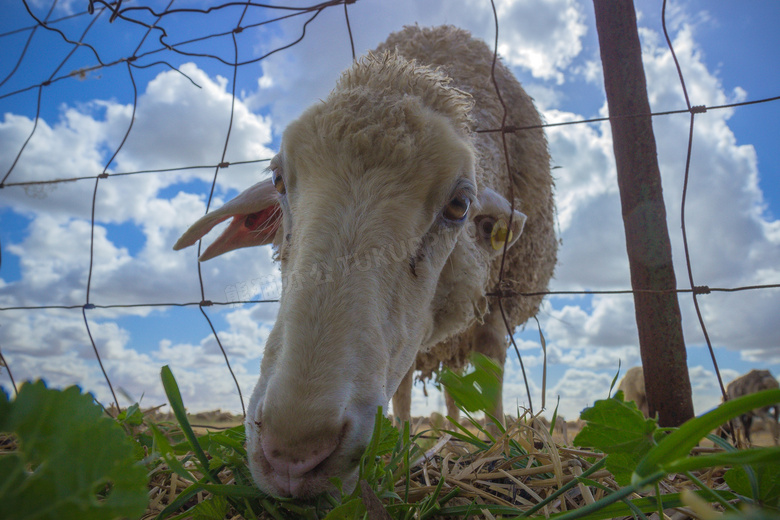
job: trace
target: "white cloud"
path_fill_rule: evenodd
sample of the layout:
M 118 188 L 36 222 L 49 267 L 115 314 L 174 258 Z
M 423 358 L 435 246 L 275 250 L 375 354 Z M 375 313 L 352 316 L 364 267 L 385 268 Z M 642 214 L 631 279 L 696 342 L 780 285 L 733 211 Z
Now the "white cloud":
M 555 81 L 559 84 L 563 83 L 565 77 L 563 71 L 582 50 L 582 39 L 587 31 L 581 6 L 574 0 L 551 0 L 545 1 L 501 0 L 496 2 L 497 12 L 500 22 L 499 32 L 500 38 L 499 51 L 509 64 L 529 69 L 534 77 Z
M 560 362 L 571 363 L 576 359 L 575 365 L 583 367 L 587 366 L 603 368 L 617 363 L 616 354 L 608 354 L 612 348 L 637 348 L 637 335 L 632 297 L 628 295 L 614 296 L 593 296 L 591 313 L 580 305 L 565 305 L 560 309 L 552 309 L 543 322 L 545 334 L 549 343 L 562 350 L 559 358 Z M 578 349 L 587 349 L 583 353 Z
M 212 79 L 193 64 L 187 62 L 179 68 L 201 87 L 196 86 L 178 72 L 169 70 L 158 74 L 139 97 L 132 131 L 108 173 L 190 166 L 215 165 L 221 162 L 230 118 L 231 99 L 225 78 Z M 51 180 L 96 175 L 102 172 L 107 160 L 123 139 L 132 115 L 132 106 L 113 101 L 96 100 L 74 106 L 64 105 L 56 123 L 39 120 L 36 131 L 7 182 Z M 138 223 L 155 217 L 153 202 L 161 189 L 176 183 L 198 178 L 210 183 L 214 173 L 213 169 L 107 178 L 100 182 L 95 217 L 102 222 L 123 222 L 131 219 Z M 15 192 L 0 194 L 15 211 L 55 213 L 85 219 L 89 219 L 94 181 L 88 180 L 29 189 L 24 197 L 18 188 L 10 188 Z M 233 125 L 225 161 L 232 162 L 270 158 L 274 154 L 267 146 L 271 140 L 271 120 L 253 113 L 238 99 L 234 108 Z M 7 113 L 0 125 L 0 170 L 6 172 L 34 125 L 30 118 Z M 259 180 L 264 164 L 247 167 L 230 167 L 220 172 L 218 187 L 241 190 Z
M 561 378 L 548 392 L 547 400 L 548 410 L 552 410 L 560 396 L 559 414 L 568 420 L 576 419 L 583 409 L 594 404 L 596 400 L 607 399 L 613 375 L 574 368 L 567 370 Z M 551 412 L 546 415 L 551 417 Z
M 258 78 L 258 92 L 246 96 L 245 100 L 251 108 L 269 107 L 278 129 L 283 128 L 306 107 L 327 96 L 342 71 L 351 65 L 352 56 L 342 9 L 330 9 L 323 12 L 306 30 L 307 37 L 296 45 L 261 62 L 262 75 Z M 541 2 L 530 0 L 504 0 L 496 3 L 500 19 L 499 36 L 499 51 L 509 66 L 526 68 L 535 78 L 563 82 L 563 71 L 582 50 L 581 41 L 587 31 L 581 6 L 574 0 L 552 0 Z M 386 35 L 407 25 L 431 26 L 446 23 L 467 29 L 493 46 L 495 31 L 493 14 L 490 4 L 479 0 L 464 0 L 459 6 L 449 2 L 432 2 L 364 0 L 348 7 L 356 53 L 359 57 L 374 48 L 385 39 Z M 266 35 L 257 45 L 256 54 L 260 55 L 290 43 L 301 35 L 301 21 L 285 24 L 281 35 Z
M 728 124 L 729 111 L 711 111 L 696 118 L 686 213 L 686 222 L 696 285 L 726 287 L 780 282 L 777 267 L 780 244 L 775 230 L 780 224 L 769 216 L 758 182 L 757 160 L 753 146 L 738 143 Z M 548 132 L 554 162 L 563 167 L 556 171 L 557 197 L 562 241 L 553 289 L 613 289 L 630 287 L 622 223 L 608 128 L 604 125 L 597 127 L 580 125 L 551 128 Z M 747 349 L 743 355 L 746 360 L 777 360 L 775 321 L 769 315 L 780 313 L 780 295 L 775 291 L 753 291 L 735 295 L 698 297 L 715 346 Z M 636 342 L 632 302 L 621 297 L 594 299 L 592 311 L 575 304 L 551 312 L 558 321 L 546 320 L 550 343 L 561 347 L 630 345 Z M 689 118 L 684 115 L 653 119 L 678 285 L 684 289 L 688 284 L 680 230 L 681 198 Z M 653 110 L 665 110 L 685 106 L 672 58 L 655 33 L 643 29 L 645 67 Z M 729 101 L 718 79 L 705 68 L 688 26 L 683 25 L 674 42 L 693 104 L 721 104 Z M 703 341 L 689 294 L 680 296 L 686 339 L 695 344 Z M 546 116 L 551 122 L 578 119 L 577 115 L 551 111 Z
M 209 334 L 196 345 L 163 341 L 147 354 L 128 346 L 129 332 L 100 317 L 101 311 L 88 311 L 89 328 L 115 391 L 123 390 L 136 400 L 142 397 L 145 407 L 168 403 L 160 381 L 160 366 L 169 365 L 178 381 L 186 405 L 190 410 L 199 411 L 220 408 L 240 413 L 238 393 L 213 336 Z M 49 386 L 60 388 L 76 384 L 93 393 L 105 406 L 114 400 L 98 366 L 80 311 L 76 309 L 71 311 L 53 311 L 46 315 L 13 311 L 17 319 L 9 320 L 0 329 L 0 345 L 17 381 L 36 379 L 44 375 Z M 259 357 L 270 325 L 251 321 L 251 310 L 239 309 L 227 314 L 228 328 L 218 332 L 246 398 L 259 374 Z M 119 400 L 123 406 L 129 404 L 121 395 Z M 26 338 L 21 344 L 19 338 Z
M 171 70 L 160 73 L 147 85 L 145 92 L 139 100 L 132 131 L 117 160 L 122 169 L 131 170 L 176 167 L 184 165 L 214 165 L 220 161 L 230 122 L 232 100 L 227 79 L 219 76 L 212 78 L 192 63 L 186 63 L 178 68 L 186 76 Z M 266 147 L 271 141 L 270 120 L 254 114 L 238 99 L 235 104 L 229 144 L 226 156 L 227 161 L 237 161 L 270 158 L 274 153 Z M 227 169 L 222 181 L 237 189 L 244 187 L 251 178 L 234 179 Z M 118 116 L 112 123 L 113 128 L 126 129 L 125 125 Z
M 780 240 L 770 231 L 779 225 L 768 215 L 758 181 L 757 157 L 752 146 L 739 144 L 728 124 L 731 111 L 711 111 L 696 118 L 685 221 L 688 235 L 692 266 L 696 284 L 718 287 L 779 283 L 777 264 L 780 253 Z M 777 359 L 776 329 L 770 315 L 780 313 L 780 295 L 775 291 L 753 291 L 721 298 L 710 295 L 699 298 L 708 328 L 717 346 L 751 348 L 755 352 L 765 350 L 763 357 Z M 655 119 L 654 124 L 665 189 L 665 198 L 679 287 L 688 286 L 680 229 L 680 215 L 688 116 Z M 718 78 L 706 70 L 688 27 L 684 24 L 674 42 L 693 104 L 721 104 L 729 101 Z M 675 69 L 667 54 L 656 51 L 645 62 L 650 89 L 658 103 L 652 107 L 659 111 L 672 104 L 683 105 L 679 84 L 674 78 Z M 690 323 L 695 323 L 688 297 L 682 299 L 684 316 Z
M 553 172 L 556 185 L 556 201 L 560 226 L 563 231 L 567 230 L 572 224 L 574 213 L 580 206 L 602 195 L 616 195 L 618 191 L 610 131 L 607 123 L 601 123 L 596 126 L 579 124 L 547 128 L 547 135 L 554 165 L 558 167 Z M 547 110 L 544 114 L 546 122 L 552 124 L 583 120 L 581 115 L 552 110 Z
M 181 192 L 169 199 L 159 197 L 160 190 L 174 183 L 196 177 L 211 179 L 212 173 L 185 173 L 110 177 L 99 182 L 96 201 L 95 251 L 92 291 L 102 302 L 140 303 L 160 300 L 162 294 L 175 301 L 184 298 L 185 288 L 197 281 L 192 253 L 171 251 L 171 245 L 186 227 L 206 212 L 203 197 Z M 176 71 L 165 71 L 152 80 L 139 100 L 133 130 L 117 160 L 117 169 L 125 170 L 219 163 L 224 144 L 231 102 L 224 79 L 212 80 L 191 63 L 180 68 L 202 87 L 198 89 Z M 29 228 L 28 236 L 21 244 L 6 244 L 8 252 L 18 255 L 25 278 L 2 289 L 5 294 L 16 294 L 20 301 L 43 303 L 59 298 L 69 303 L 84 302 L 90 242 L 89 218 L 94 184 L 91 180 L 54 185 L 33 197 L 20 196 L 19 188 L 9 188 L 0 193 L 6 204 L 19 213 L 37 216 Z M 52 126 L 42 120 L 10 179 L 38 180 L 96 174 L 102 171 L 105 150 L 114 147 L 129 124 L 130 107 L 113 102 L 97 101 L 62 110 L 61 119 Z M 270 141 L 270 121 L 251 113 L 237 100 L 227 159 L 233 161 L 270 157 L 273 153 L 264 146 Z M 215 299 L 224 299 L 224 287 L 237 281 L 235 273 L 246 279 L 259 277 L 271 271 L 271 262 L 246 262 L 246 268 L 230 269 L 232 259 L 256 257 L 258 253 L 236 252 L 220 265 L 204 265 L 207 282 L 216 289 Z M 26 118 L 7 114 L 0 128 L 0 157 L 8 164 L 33 124 Z M 144 234 L 144 248 L 132 259 L 125 248 L 115 246 L 102 224 L 127 222 L 137 226 Z M 226 169 L 219 175 L 221 188 L 241 189 L 257 181 L 261 165 L 251 169 Z
M 74 220 L 62 222 L 50 215 L 42 214 L 30 223 L 29 234 L 21 244 L 12 244 L 7 247 L 8 252 L 19 256 L 24 283 L 10 284 L 4 288 L 3 293 L 15 296 L 19 304 L 45 304 L 55 302 L 66 305 L 82 303 L 85 299 L 89 262 L 90 224 L 81 220 Z M 132 261 L 125 248 L 118 248 L 106 238 L 106 229 L 97 225 L 94 230 L 93 254 L 94 262 L 93 275 L 96 281 L 100 279 L 110 270 L 121 269 Z
M 155 301 L 200 301 L 194 249 L 176 253 L 170 249 L 178 234 L 206 211 L 204 189 L 215 173 L 211 169 L 107 178 L 98 185 L 91 301 L 98 303 L 141 303 Z M 686 219 L 697 284 L 728 286 L 780 282 L 780 221 L 771 216 L 761 193 L 756 150 L 738 141 L 729 127 L 730 110 L 697 115 Z M 548 130 L 557 186 L 558 220 L 563 240 L 553 289 L 620 289 L 630 286 L 609 124 L 559 126 Z M 85 298 L 93 180 L 45 186 L 0 189 L 0 201 L 16 213 L 33 219 L 20 241 L 4 244 L 6 255 L 16 255 L 23 277 L 17 281 L 0 281 L 0 305 L 82 304 Z M 166 70 L 140 86 L 133 130 L 109 172 L 213 164 L 220 162 L 229 121 L 231 80 L 205 71 L 205 64 L 184 63 L 180 68 L 197 86 L 177 71 Z M 327 9 L 308 27 L 305 41 L 240 72 L 259 79 L 237 99 L 226 161 L 232 162 L 270 157 L 272 137 L 306 107 L 324 97 L 352 59 L 342 9 Z M 548 362 L 564 374 L 548 388 L 548 407 L 561 394 L 561 414 L 573 419 L 582 408 L 605 396 L 619 359 L 625 367 L 639 362 L 633 304 L 629 295 L 550 300 L 539 317 L 548 343 Z M 572 0 L 502 0 L 497 3 L 500 17 L 500 50 L 517 73 L 535 78 L 527 88 L 538 98 L 548 122 L 579 120 L 584 115 L 554 107 L 571 100 L 575 81 L 600 85 L 601 72 L 593 53 L 582 56 L 587 34 L 586 5 Z M 151 405 L 163 402 L 158 366 L 170 363 L 191 409 L 217 408 L 238 409 L 237 393 L 213 336 L 182 339 L 173 330 L 142 352 L 134 344 L 136 331 L 117 325 L 121 315 L 165 316 L 164 310 L 103 310 L 89 322 L 115 384 Z M 43 119 L 8 182 L 98 175 L 130 124 L 131 105 L 107 95 L 78 103 L 65 99 L 57 118 Z M 55 387 L 78 382 L 108 402 L 107 388 L 93 359 L 80 311 L 17 314 L 0 328 L 0 341 L 20 379 L 44 374 Z M 777 290 L 700 296 L 700 304 L 715 347 L 738 351 L 744 364 L 780 364 L 775 323 L 780 307 Z M 403 25 L 450 23 L 465 27 L 492 44 L 494 27 L 489 2 L 467 0 L 462 3 L 362 0 L 348 7 L 357 51 L 361 55 Z M 264 298 L 278 295 L 278 273 L 267 248 L 236 251 L 201 265 L 207 299 Z M 274 304 L 206 311 L 219 317 L 221 338 L 246 395 L 256 380 L 262 348 L 279 306 Z M 679 287 L 688 285 L 678 229 L 688 115 L 657 117 L 654 123 Z M 683 11 L 673 11 L 671 25 L 692 103 L 712 105 L 746 98 L 743 89 L 725 90 L 719 78 L 705 67 L 692 24 Z M 641 29 L 650 100 L 654 110 L 678 109 L 684 105 L 676 70 L 657 28 Z M 10 111 L 0 121 L 0 173 L 7 169 L 33 125 L 31 118 Z M 257 181 L 265 164 L 221 169 L 212 207 Z M 697 412 L 719 400 L 710 368 L 691 368 Z M 278 32 L 266 32 L 254 42 L 257 56 L 300 36 L 300 18 Z M 508 364 L 504 404 L 508 411 L 526 400 L 524 383 L 512 361 Z M 680 296 L 687 343 L 695 346 L 703 342 L 689 294 Z M 526 366 L 536 372 L 542 360 L 536 341 L 520 341 Z M 413 411 L 420 413 L 442 403 L 434 393 L 426 400 L 417 386 Z M 132 227 L 143 239 L 137 251 L 125 243 L 117 225 Z M 542 390 L 531 381 L 534 397 Z
M 118 304 L 200 301 L 194 250 L 175 252 L 170 249 L 180 233 L 206 211 L 203 196 L 182 192 L 163 199 L 159 191 L 173 184 L 197 177 L 209 180 L 214 171 L 110 177 L 101 181 L 98 188 L 90 301 L 99 304 Z M 3 203 L 18 213 L 34 217 L 20 243 L 4 243 L 6 255 L 17 255 L 22 280 L 6 282 L 0 288 L 1 305 L 77 305 L 85 303 L 91 229 L 89 220 L 94 182 L 82 181 L 25 190 L 10 187 L 2 191 Z M 224 145 L 231 101 L 224 78 L 211 79 L 190 63 L 180 68 L 202 87 L 198 88 L 172 70 L 157 75 L 139 97 L 133 131 L 111 171 L 219 163 Z M 212 335 L 207 336 L 196 346 L 168 340 L 142 354 L 128 344 L 132 333 L 109 320 L 132 314 L 147 315 L 165 311 L 142 307 L 101 311 L 99 320 L 89 311 L 91 331 L 114 385 L 150 405 L 166 402 L 159 381 L 159 366 L 170 363 L 186 389 L 185 402 L 193 409 L 221 407 L 239 411 L 237 392 Z M 54 179 L 101 173 L 108 151 L 115 149 L 129 123 L 131 107 L 112 101 L 97 100 L 75 106 L 63 106 L 59 120 L 51 124 L 42 120 L 9 181 Z M 97 364 L 79 310 L 61 314 L 25 314 L 0 328 L 4 352 L 18 380 L 45 376 L 50 385 L 61 387 L 76 383 L 94 392 L 104 404 L 112 400 Z M 224 314 L 228 324 L 220 336 L 246 392 L 253 386 L 272 312 L 240 309 Z M 206 298 L 223 302 L 231 285 L 247 280 L 266 278 L 275 273 L 268 247 L 235 252 L 202 266 Z M 235 161 L 270 157 L 270 120 L 253 114 L 237 100 L 227 160 Z M 33 125 L 26 117 L 6 114 L 0 126 L 0 167 L 7 168 Z M 215 206 L 222 203 L 218 194 L 229 188 L 241 189 L 257 181 L 262 165 L 244 169 L 233 167 L 222 171 Z M 144 239 L 139 251 L 132 254 L 121 244 L 123 236 L 107 227 L 116 223 L 135 227 Z M 241 365 L 250 358 L 255 360 L 251 372 Z

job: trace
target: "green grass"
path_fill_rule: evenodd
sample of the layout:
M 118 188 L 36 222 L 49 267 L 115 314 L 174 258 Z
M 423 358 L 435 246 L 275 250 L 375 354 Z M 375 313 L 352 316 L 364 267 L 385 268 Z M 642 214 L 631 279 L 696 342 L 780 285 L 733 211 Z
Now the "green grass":
M 161 375 L 176 422 L 159 421 L 135 405 L 123 411 L 117 419 L 109 419 L 90 397 L 74 387 L 62 391 L 47 389 L 42 382 L 24 384 L 15 400 L 0 395 L 0 429 L 8 446 L 0 453 L 0 519 L 153 518 L 164 519 L 341 519 L 518 518 L 537 516 L 557 519 L 633 517 L 640 519 L 669 508 L 687 507 L 705 516 L 721 510 L 728 514 L 723 518 L 780 518 L 780 446 L 739 450 L 709 433 L 716 427 L 748 410 L 780 401 L 780 390 L 767 391 L 734 400 L 675 429 L 663 429 L 620 397 L 598 401 L 581 415 L 587 423 L 574 441 L 578 450 L 555 445 L 549 431 L 527 415 L 510 422 L 493 437 L 472 415 L 475 392 L 489 395 L 491 381 L 482 374 L 444 377 L 457 386 L 467 425 L 412 434 L 407 423 L 399 432 L 378 409 L 372 439 L 360 463 L 358 485 L 353 489 L 340 489 L 308 501 L 272 498 L 255 487 L 247 467 L 243 425 L 197 435 L 189 422 L 173 373 L 165 366 Z M 723 451 L 692 455 L 692 450 L 706 436 Z

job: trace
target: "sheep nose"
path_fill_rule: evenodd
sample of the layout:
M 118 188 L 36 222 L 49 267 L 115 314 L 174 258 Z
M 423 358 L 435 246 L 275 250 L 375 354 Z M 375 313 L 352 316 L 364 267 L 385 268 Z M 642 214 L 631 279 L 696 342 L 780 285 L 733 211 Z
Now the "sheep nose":
M 304 483 L 316 476 L 313 471 L 331 455 L 336 451 L 340 442 L 340 435 L 326 436 L 304 445 L 290 445 L 287 437 L 270 434 L 264 434 L 261 443 L 263 454 L 273 470 L 272 476 L 279 490 L 280 494 L 285 495 L 297 496 Z

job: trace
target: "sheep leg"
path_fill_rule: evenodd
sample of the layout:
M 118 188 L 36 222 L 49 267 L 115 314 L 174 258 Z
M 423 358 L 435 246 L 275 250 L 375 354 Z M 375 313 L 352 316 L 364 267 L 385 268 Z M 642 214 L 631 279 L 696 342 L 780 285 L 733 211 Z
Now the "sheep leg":
M 780 443 L 780 404 L 774 404 L 774 412 L 773 421 L 771 421 L 773 441 L 776 446 Z
M 447 415 L 449 419 L 453 424 L 459 422 L 459 409 L 450 394 L 445 389 L 444 392 L 445 402 L 447 411 Z
M 745 438 L 748 445 L 752 444 L 751 443 L 750 432 L 752 426 L 754 415 L 752 411 L 739 417 L 739 422 L 741 423 Z
M 416 364 L 413 364 L 402 380 L 398 388 L 392 398 L 393 412 L 395 420 L 402 422 L 410 421 L 411 417 L 411 398 L 414 374 Z

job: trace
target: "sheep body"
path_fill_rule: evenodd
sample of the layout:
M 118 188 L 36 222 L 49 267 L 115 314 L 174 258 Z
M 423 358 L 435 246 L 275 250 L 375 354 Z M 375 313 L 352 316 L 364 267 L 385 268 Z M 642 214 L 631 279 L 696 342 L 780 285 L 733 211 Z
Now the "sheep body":
M 500 60 L 494 61 L 494 54 L 483 41 L 475 39 L 466 31 L 449 26 L 430 28 L 410 26 L 393 34 L 377 48 L 377 52 L 393 51 L 407 59 L 438 68 L 451 79 L 453 86 L 471 95 L 475 103 L 471 114 L 473 129 L 480 130 L 500 129 L 503 125 L 523 129 L 506 136 L 507 150 L 505 155 L 501 132 L 474 133 L 473 140 L 479 158 L 476 165 L 477 181 L 480 189 L 488 185 L 508 199 L 514 194 L 515 204 L 527 217 L 522 239 L 506 252 L 500 288 L 517 293 L 541 293 L 546 290 L 556 263 L 558 244 L 554 229 L 553 183 L 549 165 L 550 159 L 540 117 L 532 100 Z M 414 368 L 419 371 L 421 380 L 429 378 L 443 366 L 456 370 L 462 369 L 469 361 L 471 351 L 480 352 L 496 360 L 503 366 L 506 355 L 506 326 L 500 315 L 496 299 L 476 303 L 487 311 L 463 331 L 418 354 Z M 508 325 L 512 331 L 538 312 L 542 295 L 504 298 L 502 302 Z M 484 289 L 486 293 L 498 288 L 502 261 L 499 256 L 493 259 Z M 393 400 L 395 414 L 408 420 L 410 389 L 401 387 L 402 399 Z M 492 79 L 493 72 L 505 105 L 501 104 Z M 494 411 L 497 416 L 501 416 L 502 409 L 500 401 Z M 447 412 L 457 417 L 457 409 L 450 405 Z M 408 387 L 413 380 L 408 375 L 403 385 Z M 505 163 L 508 154 L 510 167 Z M 504 123 L 504 105 L 507 111 Z
M 780 387 L 780 385 L 768 370 L 758 370 L 754 369 L 749 372 L 735 379 L 727 385 L 726 392 L 729 399 L 733 399 L 761 391 Z M 740 422 L 744 430 L 746 439 L 750 442 L 750 432 L 755 416 L 767 421 L 771 421 L 771 427 L 776 443 L 778 436 L 778 421 L 780 414 L 780 402 L 774 405 L 754 410 L 740 416 Z M 774 409 L 774 413 L 770 414 L 771 409 Z
M 649 411 L 647 399 L 643 369 L 641 366 L 630 368 L 621 380 L 618 386 L 618 390 L 622 391 L 624 395 L 624 400 L 628 402 L 632 401 L 636 403 L 638 409 L 647 417 L 649 417 Z

